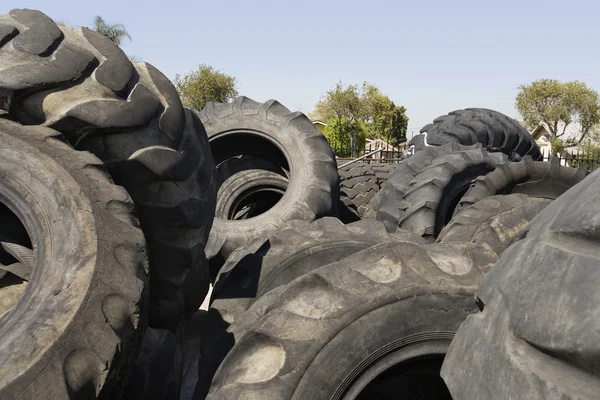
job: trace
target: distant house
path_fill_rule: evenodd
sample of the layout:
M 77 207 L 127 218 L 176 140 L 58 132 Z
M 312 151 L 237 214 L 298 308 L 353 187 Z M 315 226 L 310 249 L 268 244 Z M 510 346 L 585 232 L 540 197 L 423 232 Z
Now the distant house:
M 551 145 L 550 140 L 552 136 L 549 126 L 544 122 L 540 122 L 530 133 L 538 145 L 544 157 L 548 157 L 551 152 Z M 577 139 L 581 131 L 580 125 L 576 123 L 572 123 L 566 127 L 564 135 L 559 138 L 565 141 L 570 138 L 573 139 Z M 568 147 L 561 153 L 561 157 L 566 157 L 564 156 L 582 154 L 582 150 L 575 147 Z M 564 125 L 563 127 L 559 126 L 559 132 L 562 132 Z
M 393 146 L 384 140 L 379 138 L 377 139 L 366 139 L 365 150 L 365 154 L 372 152 L 381 148 L 383 150 L 366 158 L 369 160 L 391 160 L 398 159 L 402 153 L 402 152 L 405 147 L 401 144 L 401 148 Z
M 318 120 L 311 121 L 315 127 L 319 132 L 323 133 L 327 125 L 325 122 Z

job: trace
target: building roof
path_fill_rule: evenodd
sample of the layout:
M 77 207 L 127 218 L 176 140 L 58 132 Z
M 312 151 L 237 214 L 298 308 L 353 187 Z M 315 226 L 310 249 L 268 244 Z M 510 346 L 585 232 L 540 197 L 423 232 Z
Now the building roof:
M 314 124 L 326 126 L 328 125 L 324 122 L 319 120 L 313 120 L 312 123 Z
M 374 150 L 378 149 L 380 147 L 385 151 L 398 151 L 398 148 L 395 147 L 384 140 L 379 138 L 375 139 L 368 139 L 367 137 L 366 141 L 369 146 Z
M 548 125 L 544 122 L 540 122 L 530 133 L 536 141 L 540 139 L 544 136 L 550 136 L 550 129 Z M 581 125 L 575 122 L 568 125 L 565 130 L 565 134 L 559 138 L 565 140 L 569 138 L 577 138 L 581 131 Z M 558 127 L 559 132 L 562 132 L 564 125 L 560 123 Z

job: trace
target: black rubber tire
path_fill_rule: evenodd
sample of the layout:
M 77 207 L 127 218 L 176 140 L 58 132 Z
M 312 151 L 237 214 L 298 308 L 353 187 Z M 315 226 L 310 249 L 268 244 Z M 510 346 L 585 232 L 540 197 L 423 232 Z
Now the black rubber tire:
M 223 183 L 235 174 L 243 171 L 257 169 L 270 171 L 286 177 L 286 179 L 289 175 L 289 172 L 272 162 L 260 157 L 249 155 L 237 155 L 239 156 L 232 157 L 219 163 L 216 167 L 215 171 L 217 190 L 218 191 Z
M 364 211 L 363 219 L 377 219 L 377 213 L 379 209 L 381 196 L 381 191 L 378 192 L 378 193 L 374 195 L 365 208 L 365 213 Z
M 409 359 L 436 355 L 441 360 L 456 330 L 468 315 L 476 311 L 474 293 L 480 280 L 497 259 L 495 254 L 484 247 L 471 244 L 441 244 L 421 246 L 407 243 L 385 243 L 374 246 L 303 276 L 282 288 L 268 307 L 247 312 L 255 314 L 255 321 L 240 332 L 231 326 L 236 343 L 219 368 L 213 380 L 208 399 L 258 398 L 273 399 L 319 399 L 342 398 L 357 379 L 368 378 L 367 370 L 394 353 Z
M 206 250 L 207 257 L 220 264 L 237 248 L 244 245 L 257 236 L 277 229 L 290 220 L 297 219 L 311 221 L 324 216 L 336 215 L 339 196 L 339 178 L 334 154 L 326 139 L 313 125 L 305 115 L 299 112 L 291 112 L 277 101 L 271 100 L 264 103 L 259 103 L 245 97 L 239 97 L 232 103 L 219 103 L 209 102 L 199 115 L 207 131 L 214 159 L 217 164 L 238 155 L 250 155 L 263 158 L 290 172 L 288 189 L 281 200 L 271 209 L 257 217 L 245 220 L 233 221 L 215 219 Z
M 597 197 L 600 190 L 600 170 L 596 170 L 581 182 L 571 188 L 547 207 L 530 222 L 518 241 L 508 248 L 488 275 L 482 282 L 477 294 L 482 312 L 468 318 L 458 331 L 443 366 L 442 374 L 454 398 L 461 399 L 479 398 L 484 399 L 506 398 L 533 399 L 597 399 L 600 392 L 600 353 L 597 333 L 600 329 L 599 285 L 600 281 L 600 204 Z
M 294 221 L 286 227 L 266 237 L 257 238 L 246 246 L 237 249 L 228 259 L 221 271 L 212 293 L 211 308 L 219 313 L 228 323 L 232 323 L 236 317 L 249 308 L 255 299 L 279 286 L 284 285 L 305 274 L 324 265 L 336 262 L 354 253 L 379 243 L 390 242 L 407 242 L 417 244 L 427 244 L 420 236 L 401 230 L 390 235 L 379 221 L 366 220 L 344 225 L 338 218 L 326 217 L 313 222 Z
M 297 278 L 322 266 L 341 260 L 349 255 L 379 243 L 394 242 L 407 242 L 424 245 L 424 240 L 418 236 L 407 232 L 388 233 L 380 222 L 372 220 L 360 221 L 345 225 L 336 218 L 326 217 L 311 223 L 300 221 L 293 221 L 285 228 L 267 237 L 260 237 L 233 252 L 223 267 L 214 287 L 206 323 L 209 332 L 207 340 L 202 344 L 199 368 L 199 377 L 196 393 L 202 399 L 208 391 L 214 373 L 231 347 L 230 336 L 226 331 L 227 327 L 253 304 L 255 300 L 278 287 L 283 286 Z
M 549 199 L 534 198 L 521 194 L 509 194 L 492 196 L 480 201 L 465 209 L 451 220 L 449 224 L 445 226 L 436 240 L 436 243 L 469 242 L 488 246 L 499 256 L 516 240 L 521 232 L 529 222 L 547 206 L 553 201 Z
M 181 292 L 189 271 L 196 276 L 205 276 L 203 286 L 195 290 L 208 290 L 208 275 L 198 270 L 205 267 L 204 248 L 211 227 L 216 199 L 214 180 L 214 164 L 202 124 L 194 114 L 183 108 L 175 88 L 167 78 L 149 63 L 133 63 L 108 37 L 86 28 L 71 29 L 57 26 L 49 17 L 36 10 L 14 10 L 0 17 L 0 57 L 3 61 L 0 71 L 0 110 L 4 111 L 4 117 L 29 125 L 43 124 L 60 131 L 75 149 L 91 151 L 106 164 L 116 183 L 126 188 L 134 201 L 142 227 L 147 240 L 151 273 L 151 297 L 150 326 L 177 330 L 173 312 L 177 311 L 181 318 L 185 299 L 198 301 L 198 297 Z M 198 309 L 199 303 L 186 306 Z
M 168 329 L 156 329 L 148 327 L 144 335 L 141 350 L 135 362 L 126 390 L 121 398 L 126 399 L 155 400 L 162 400 L 179 399 L 181 390 L 183 376 L 183 323 L 175 333 Z
M 501 164 L 493 171 L 476 179 L 472 186 L 465 194 L 458 204 L 454 211 L 455 215 L 467 207 L 490 196 L 500 194 L 521 193 L 533 197 L 554 200 L 580 181 L 584 179 L 588 172 L 585 166 L 574 168 L 561 166 L 558 158 L 554 158 L 547 162 L 535 162 L 529 157 L 524 157 L 520 162 Z
M 433 242 L 446 224 L 450 221 L 454 208 L 473 180 L 493 170 L 497 165 L 507 161 L 507 156 L 502 153 L 490 153 L 483 149 L 476 149 L 459 151 L 444 155 L 435 159 L 428 165 L 415 174 L 401 200 L 400 210 L 399 227 L 422 236 L 427 240 Z
M 428 145 L 427 140 L 427 135 L 423 133 L 413 136 L 409 142 L 409 148 L 412 147 L 411 152 L 411 156 L 421 151 Z
M 355 214 L 357 220 L 363 218 L 366 211 L 367 205 L 379 191 L 381 187 L 387 180 L 391 172 L 397 164 L 371 164 L 364 162 L 357 162 L 338 170 L 340 178 L 340 201 Z
M 226 220 L 230 220 L 247 219 L 266 211 L 273 207 L 274 203 L 280 199 L 288 188 L 289 182 L 287 178 L 277 173 L 262 169 L 248 169 L 234 174 L 225 181 L 219 189 L 217 196 L 217 204 L 215 213 L 215 217 Z M 249 209 L 242 217 L 238 215 L 243 207 Z
M 479 143 L 490 152 L 499 151 L 505 153 L 515 161 L 526 155 L 530 155 L 535 160 L 541 159 L 542 155 L 534 139 L 526 129 L 513 119 L 497 111 L 480 108 L 469 108 L 462 110 L 457 110 L 437 118 L 430 124 L 423 127 L 419 132 L 427 134 L 426 139 L 428 145 L 439 146 L 453 141 L 463 145 L 471 145 Z M 415 144 L 422 139 L 413 138 L 409 144 Z
M 144 236 L 133 213 L 133 203 L 125 189 L 114 185 L 99 159 L 89 153 L 74 150 L 57 131 L 44 127 L 26 127 L 0 118 L 0 200 L 25 224 L 33 245 L 33 270 L 25 291 L 12 310 L 0 316 L 0 333 L 2 340 L 0 351 L 0 399 L 58 399 L 119 398 L 127 381 L 133 360 L 138 354 L 147 320 L 148 304 L 148 267 Z
M 400 163 L 393 171 L 388 179 L 382 186 L 379 193 L 379 205 L 377 211 L 377 220 L 381 221 L 389 232 L 395 232 L 398 227 L 398 222 L 402 214 L 401 207 L 404 195 L 409 188 L 415 175 L 432 163 L 435 159 L 444 155 L 461 151 L 481 148 L 480 144 L 473 146 L 464 146 L 452 143 L 442 146 L 430 146 L 406 160 Z

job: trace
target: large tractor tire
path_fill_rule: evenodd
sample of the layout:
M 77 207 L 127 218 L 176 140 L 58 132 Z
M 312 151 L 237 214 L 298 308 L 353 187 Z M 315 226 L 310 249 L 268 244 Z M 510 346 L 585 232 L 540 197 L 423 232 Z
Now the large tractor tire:
M 235 221 L 243 219 L 248 219 L 262 214 L 272 208 L 283 196 L 288 187 L 289 183 L 288 179 L 280 174 L 263 169 L 247 169 L 234 174 L 222 183 L 219 189 L 217 196 L 217 204 L 215 214 L 216 218 Z
M 234 102 L 225 104 L 210 102 L 199 114 L 208 134 L 213 156 L 217 165 L 222 165 L 224 161 L 244 155 L 261 158 L 289 173 L 287 189 L 279 201 L 270 209 L 252 218 L 237 220 L 215 219 L 205 253 L 215 266 L 222 265 L 232 251 L 262 234 L 276 230 L 287 222 L 296 219 L 312 221 L 323 216 L 336 215 L 339 196 L 339 178 L 334 155 L 325 137 L 315 129 L 311 122 L 303 113 L 291 112 L 277 101 L 271 100 L 265 103 L 259 103 L 245 97 L 238 97 Z
M 522 157 L 528 155 L 537 160 L 542 158 L 539 148 L 530 133 L 515 120 L 503 114 L 493 110 L 478 108 L 469 108 L 462 110 L 457 110 L 435 119 L 432 123 L 425 126 L 419 131 L 426 136 L 427 145 L 438 146 L 453 142 L 465 145 L 473 145 L 479 143 L 490 152 L 500 151 L 509 156 L 515 162 Z M 422 148 L 423 137 L 416 135 L 409 144 Z
M 91 152 L 104 162 L 116 183 L 124 187 L 134 201 L 138 217 L 147 242 L 150 271 L 150 293 L 149 326 L 176 335 L 181 331 L 185 312 L 189 316 L 199 307 L 208 290 L 210 280 L 204 251 L 214 216 L 216 193 L 214 178 L 214 165 L 205 131 L 196 115 L 183 107 L 174 87 L 164 75 L 148 63 L 134 63 L 107 37 L 90 29 L 59 27 L 42 12 L 31 10 L 12 10 L 9 14 L 0 16 L 0 114 L 5 118 L 14 120 L 26 125 L 44 125 L 61 132 L 75 150 Z M 146 396 L 137 390 L 139 399 Z
M 377 220 L 381 221 L 389 232 L 396 231 L 402 212 L 402 202 L 405 194 L 409 189 L 415 175 L 432 163 L 436 159 L 444 155 L 468 150 L 481 149 L 481 145 L 469 146 L 464 146 L 454 143 L 450 143 L 442 146 L 430 146 L 400 163 L 394 170 L 382 187 L 378 194 L 379 200 L 377 212 Z
M 454 208 L 474 179 L 491 171 L 499 164 L 507 161 L 506 155 L 499 153 L 490 153 L 482 148 L 452 152 L 436 158 L 414 174 L 402 197 L 393 199 L 395 203 L 400 203 L 398 212 L 399 218 L 397 222 L 398 227 L 417 234 L 433 242 L 443 228 L 450 220 L 453 214 Z M 393 176 L 402 181 L 406 181 L 405 177 Z M 406 161 L 409 162 L 419 156 L 417 155 Z
M 214 288 L 211 300 L 211 309 L 219 313 L 228 323 L 232 323 L 236 317 L 250 307 L 253 301 L 270 291 L 324 265 L 336 262 L 354 253 L 379 243 L 390 242 L 408 242 L 418 244 L 426 244 L 425 240 L 418 236 L 409 232 L 388 233 L 380 222 L 371 220 L 359 221 L 345 225 L 337 218 L 327 217 L 311 223 L 295 221 L 287 227 L 266 237 L 257 238 L 247 246 L 237 249 L 229 258 L 220 273 Z
M 587 169 L 583 166 L 576 168 L 561 166 L 558 158 L 554 157 L 548 162 L 537 162 L 529 157 L 525 157 L 519 162 L 501 164 L 493 171 L 476 179 L 472 186 L 463 196 L 454 211 L 455 216 L 465 208 L 490 196 L 500 194 L 521 193 L 533 197 L 554 200 L 587 176 Z
M 134 360 L 139 352 L 147 322 L 148 302 L 148 266 L 144 236 L 133 213 L 133 203 L 126 190 L 113 184 L 101 161 L 89 152 L 75 151 L 57 131 L 44 127 L 27 127 L 0 118 L 0 255 L 0 269 L 4 272 L 0 282 L 0 332 L 2 344 L 0 348 L 0 399 L 72 399 L 119 398 L 123 392 Z
M 510 194 L 493 196 L 484 199 L 465 209 L 460 213 L 452 218 L 449 224 L 445 226 L 436 240 L 436 243 L 469 242 L 489 246 L 498 256 L 516 240 L 529 222 L 547 206 L 553 201 L 549 199 L 534 198 L 521 194 Z
M 91 151 L 106 164 L 116 182 L 126 188 L 134 201 L 148 245 L 151 274 L 151 309 L 150 324 L 157 328 L 173 328 L 171 322 L 163 317 L 165 309 L 182 309 L 183 293 L 181 289 L 189 272 L 206 266 L 203 260 L 204 248 L 214 214 L 216 195 L 213 178 L 214 166 L 202 124 L 192 112 L 184 110 L 174 87 L 163 74 L 147 63 L 132 63 L 123 52 L 104 35 L 85 28 L 72 29 L 58 26 L 42 12 L 31 10 L 14 10 L 0 17 L 0 107 L 5 117 L 29 125 L 45 125 L 60 131 L 75 149 Z M 208 291 L 208 275 L 204 287 Z
M 439 374 L 443 358 L 455 332 L 466 317 L 477 310 L 474 294 L 479 282 L 497 259 L 494 253 L 484 247 L 471 244 L 441 244 L 421 246 L 407 243 L 384 243 L 372 247 L 307 274 L 280 288 L 267 307 L 247 310 L 256 319 L 239 332 L 233 324 L 232 331 L 236 344 L 223 361 L 212 382 L 208 399 L 254 398 L 287 399 L 388 398 L 425 398 L 450 399 L 448 392 Z
M 392 171 L 399 164 L 371 164 L 363 162 L 357 162 L 338 170 L 340 178 L 340 208 L 344 207 L 348 216 L 345 216 L 340 210 L 340 219 L 345 222 L 354 222 L 363 219 L 369 203 L 379 191 L 381 187 L 387 180 Z
M 388 233 L 380 222 L 372 220 L 365 220 L 345 225 L 337 218 L 323 218 L 311 223 L 295 221 L 287 227 L 267 237 L 257 238 L 249 244 L 234 251 L 225 264 L 215 285 L 207 318 L 208 339 L 202 343 L 197 393 L 207 394 L 214 373 L 231 347 L 230 334 L 225 330 L 259 298 L 279 287 L 287 284 L 295 279 L 320 267 L 340 260 L 352 254 L 377 244 L 389 242 L 407 242 L 424 245 L 424 240 L 418 236 L 407 232 Z
M 600 171 L 597 170 L 554 201 L 532 220 L 522 234 L 521 239 L 508 248 L 482 283 L 476 294 L 481 313 L 468 317 L 456 334 L 443 365 L 442 374 L 454 399 L 597 399 L 600 392 L 600 345 L 597 334 L 600 330 L 600 207 Z

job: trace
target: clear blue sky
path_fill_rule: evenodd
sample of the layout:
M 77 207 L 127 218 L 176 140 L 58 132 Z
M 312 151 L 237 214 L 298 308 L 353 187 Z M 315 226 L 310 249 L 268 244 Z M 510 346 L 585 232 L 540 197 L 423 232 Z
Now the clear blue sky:
M 410 119 L 409 129 L 421 127 L 436 117 L 455 109 L 467 107 L 487 107 L 518 117 L 513 101 L 519 85 L 541 78 L 582 81 L 600 91 L 600 1 L 511 1 L 463 1 L 459 0 L 413 1 L 312 1 L 199 0 L 195 1 L 159 0 L 140 1 L 20 0 L 15 2 L 5 2 L 0 12 L 8 12 L 10 6 L 40 9 L 54 19 L 77 25 L 92 26 L 94 15 L 101 15 L 108 23 L 124 23 L 133 39 L 125 41 L 123 48 L 127 54 L 134 55 L 154 65 L 171 79 L 206 63 L 238 78 L 240 93 L 260 101 L 275 98 L 292 110 L 311 111 L 316 101 L 339 80 L 346 84 L 367 81 L 374 83 L 395 102 L 405 106 Z

